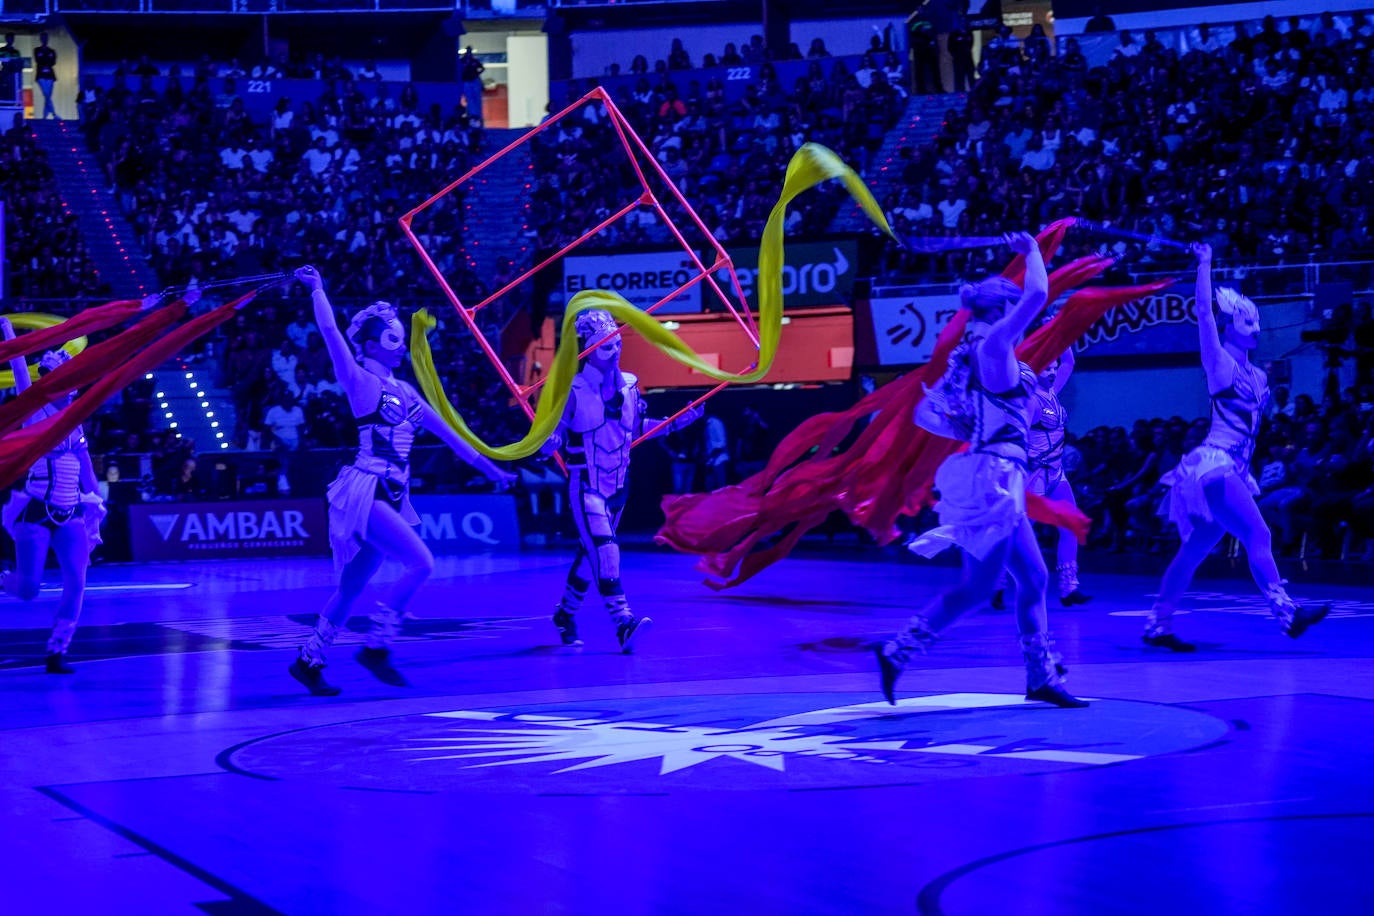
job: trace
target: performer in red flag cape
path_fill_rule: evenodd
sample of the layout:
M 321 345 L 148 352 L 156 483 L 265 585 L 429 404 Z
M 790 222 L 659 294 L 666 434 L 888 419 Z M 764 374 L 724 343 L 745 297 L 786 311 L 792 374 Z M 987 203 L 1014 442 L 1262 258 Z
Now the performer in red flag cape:
M 1035 370 L 1015 357 L 1015 345 L 1046 305 L 1049 283 L 1040 251 L 1031 235 L 1019 232 L 1008 239 L 1013 249 L 1025 259 L 1024 289 L 1000 276 L 960 289 L 962 308 L 969 312 L 965 334 L 937 388 L 929 391 L 917 409 L 916 421 L 930 432 L 969 442 L 969 448 L 944 460 L 935 475 L 940 526 L 917 537 L 910 546 L 913 551 L 929 557 L 953 545 L 962 549 L 963 567 L 959 583 L 939 595 L 911 619 L 909 626 L 877 648 L 883 695 L 895 704 L 895 683 L 913 654 L 934 643 L 938 633 L 968 611 L 985 603 L 1004 567 L 1015 582 L 1017 625 L 1027 673 L 1026 697 L 1062 707 L 1087 707 L 1062 687 L 1062 668 L 1051 651 L 1046 610 L 1047 571 L 1026 510 L 1025 490 L 1029 456 L 1030 404 L 1037 384 Z
M 16 568 L 3 576 L 3 590 L 11 596 L 29 602 L 39 595 L 45 561 L 51 547 L 57 557 L 63 586 L 47 648 L 46 669 L 49 674 L 73 674 L 66 658 L 82 609 L 91 551 L 100 543 L 100 526 L 105 514 L 104 504 L 96 492 L 97 482 L 83 429 L 78 424 L 66 437 L 30 468 L 23 486 L 12 490 L 2 513 L 3 523 L 16 545 Z M 28 418 L 25 426 L 58 415 L 70 405 L 76 392 L 69 391 Z M 17 392 L 22 394 L 31 384 L 28 367 L 22 353 L 9 359 Z M 61 349 L 46 351 L 39 360 L 39 372 L 47 375 L 71 357 Z M 10 320 L 0 316 L 0 333 L 5 341 L 16 339 Z
M 301 267 L 295 275 L 310 290 L 316 321 L 340 385 L 345 389 L 359 432 L 359 450 L 352 464 L 345 466 L 329 489 L 329 534 L 340 581 L 288 671 L 314 695 L 333 696 L 340 690 L 324 680 L 325 652 L 386 557 L 398 560 L 403 569 L 386 602 L 377 604 L 366 646 L 357 653 L 357 660 L 383 683 L 404 687 L 408 682 L 392 665 L 390 646 L 397 635 L 405 607 L 433 570 L 433 555 L 412 527 L 420 523 L 409 499 L 409 456 L 417 433 L 424 427 L 439 436 L 457 455 L 503 488 L 510 485 L 515 477 L 475 451 L 444 422 L 413 387 L 393 375 L 405 356 L 405 329 L 390 303 L 377 302 L 356 313 L 345 336 L 339 329 L 321 277 L 313 267 Z
M 1295 639 L 1328 614 L 1329 605 L 1306 609 L 1296 604 L 1286 591 L 1273 556 L 1270 531 L 1254 499 L 1260 490 L 1249 469 L 1256 437 L 1269 395 L 1266 372 L 1250 362 L 1251 351 L 1257 346 L 1260 328 L 1259 313 L 1254 303 L 1233 289 L 1223 288 L 1216 291 L 1222 326 L 1212 311 L 1211 247 L 1201 243 L 1192 248 L 1198 260 L 1196 303 L 1201 355 L 1211 403 L 1211 425 L 1203 443 L 1183 457 L 1178 466 L 1160 480 L 1170 487 L 1159 512 L 1176 524 L 1183 540 L 1178 552 L 1166 570 L 1143 637 L 1145 644 L 1188 653 L 1196 648 L 1173 633 L 1172 614 L 1197 569 L 1225 533 L 1232 533 L 1244 547 L 1253 577 L 1285 634 Z

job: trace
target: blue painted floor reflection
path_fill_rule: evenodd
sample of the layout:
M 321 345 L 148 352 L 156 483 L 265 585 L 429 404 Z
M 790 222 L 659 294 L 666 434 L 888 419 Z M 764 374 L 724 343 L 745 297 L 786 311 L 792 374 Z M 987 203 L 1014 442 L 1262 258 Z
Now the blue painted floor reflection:
M 867 643 L 896 629 L 918 601 L 953 576 L 948 568 L 812 554 L 783 564 L 731 595 L 705 590 L 684 557 L 632 552 L 625 563 L 632 600 L 657 623 L 636 656 L 618 655 L 610 621 L 584 610 L 582 650 L 562 649 L 547 618 L 561 587 L 565 555 L 442 559 L 395 651 L 412 688 L 384 687 L 353 662 L 362 622 L 343 635 L 331 655 L 330 677 L 346 691 L 332 700 L 307 697 L 284 670 L 332 584 L 328 561 L 178 564 L 96 568 L 68 679 L 41 673 L 41 648 L 55 596 L 0 605 L 0 803 L 9 814 L 0 837 L 4 912 L 161 913 L 646 913 L 1374 913 L 1374 886 L 1362 861 L 1374 838 L 1374 664 L 1374 591 L 1295 582 L 1294 593 L 1335 602 L 1330 619 L 1296 643 L 1281 636 L 1245 580 L 1201 579 L 1179 627 L 1202 645 L 1195 656 L 1160 654 L 1138 644 L 1155 577 L 1097 574 L 1084 583 L 1099 597 L 1083 609 L 1052 610 L 1053 629 L 1088 710 L 1056 710 L 1025 702 L 1010 614 L 987 611 L 962 622 L 903 678 L 897 708 L 879 702 Z

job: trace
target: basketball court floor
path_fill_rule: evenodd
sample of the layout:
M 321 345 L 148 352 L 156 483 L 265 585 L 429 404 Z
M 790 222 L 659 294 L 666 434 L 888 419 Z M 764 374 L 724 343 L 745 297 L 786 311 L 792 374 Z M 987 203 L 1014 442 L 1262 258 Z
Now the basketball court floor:
M 583 610 L 583 649 L 560 648 L 548 620 L 569 556 L 555 552 L 442 559 L 395 651 L 410 688 L 382 686 L 352 660 L 364 621 L 334 648 L 328 675 L 345 690 L 338 698 L 310 698 L 285 671 L 332 582 L 327 559 L 96 567 L 68 678 L 43 674 L 41 653 L 55 593 L 29 605 L 0 600 L 0 890 L 3 912 L 268 914 L 767 914 L 1374 913 L 1374 590 L 1366 584 L 1316 585 L 1292 570 L 1294 595 L 1335 602 L 1330 619 L 1296 642 L 1280 635 L 1241 569 L 1197 581 L 1179 630 L 1202 645 L 1189 657 L 1145 649 L 1138 639 L 1157 576 L 1087 573 L 1091 605 L 1051 613 L 1074 693 L 1094 700 L 1086 711 L 1027 704 L 1011 615 L 987 610 L 960 623 L 903 677 L 898 707 L 881 702 L 868 643 L 895 630 L 921 599 L 953 578 L 952 567 L 921 565 L 900 552 L 811 551 L 726 594 L 701 587 L 689 558 L 651 551 L 629 553 L 624 577 L 635 609 L 655 619 L 635 656 L 622 656 L 601 610 Z

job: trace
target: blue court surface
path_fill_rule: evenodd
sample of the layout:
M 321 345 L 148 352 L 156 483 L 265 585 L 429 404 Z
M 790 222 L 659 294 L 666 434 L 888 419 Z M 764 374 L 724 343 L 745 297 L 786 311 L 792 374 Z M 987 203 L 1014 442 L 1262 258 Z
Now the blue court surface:
M 382 686 L 352 660 L 366 621 L 359 618 L 331 652 L 328 676 L 345 690 L 338 698 L 310 698 L 285 671 L 332 583 L 326 559 L 96 567 L 68 678 L 43 674 L 41 656 L 56 593 L 29 605 L 0 601 L 0 863 L 6 912 L 150 914 L 757 914 L 1374 913 L 1374 786 L 1374 590 L 1356 580 L 1325 586 L 1290 570 L 1295 597 L 1334 602 L 1329 619 L 1296 642 L 1280 635 L 1241 568 L 1197 581 L 1178 629 L 1201 646 L 1187 657 L 1142 647 L 1139 635 L 1157 576 L 1087 571 L 1091 605 L 1050 613 L 1074 692 L 1095 701 L 1086 711 L 1027 704 L 1011 615 L 988 610 L 960 622 L 902 678 L 898 707 L 882 703 L 868 644 L 892 631 L 955 571 L 888 552 L 811 551 L 726 594 L 703 588 L 689 558 L 648 551 L 627 554 L 625 580 L 634 608 L 656 621 L 633 657 L 618 654 L 611 625 L 598 608 L 582 611 L 583 649 L 561 648 L 549 620 L 569 557 L 559 553 L 441 559 L 395 651 L 410 688 Z

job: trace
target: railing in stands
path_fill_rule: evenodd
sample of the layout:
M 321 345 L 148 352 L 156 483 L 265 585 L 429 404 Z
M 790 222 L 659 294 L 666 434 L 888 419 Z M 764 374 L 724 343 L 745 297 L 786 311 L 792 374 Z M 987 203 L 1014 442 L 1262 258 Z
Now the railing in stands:
M 1369 260 L 1311 261 L 1294 264 L 1220 264 L 1214 268 L 1213 275 L 1216 282 L 1237 285 L 1251 295 L 1264 296 L 1302 297 L 1315 295 L 1318 286 L 1333 283 L 1350 283 L 1355 295 L 1374 295 L 1374 258 Z M 911 277 L 891 276 L 874 278 L 870 282 L 870 296 L 875 297 L 913 295 L 937 295 L 955 291 L 964 280 L 952 277 L 939 281 Z M 1191 265 L 1182 262 L 1173 270 L 1128 271 L 1131 283 L 1143 283 L 1168 277 L 1187 277 L 1191 275 Z
M 525 17 L 539 15 L 547 6 L 546 0 L 19 0 L 19 7 L 31 5 L 43 9 L 34 15 L 46 15 L 50 12 L 73 14 L 207 14 L 219 15 L 308 14 L 362 12 L 388 13 L 395 12 L 458 12 L 473 18 Z M 15 5 L 14 0 L 6 0 L 5 8 L 8 13 Z

